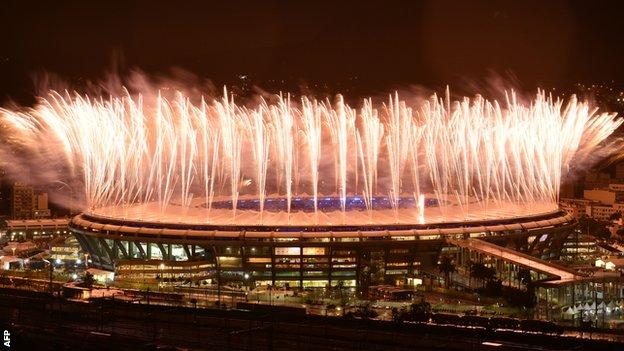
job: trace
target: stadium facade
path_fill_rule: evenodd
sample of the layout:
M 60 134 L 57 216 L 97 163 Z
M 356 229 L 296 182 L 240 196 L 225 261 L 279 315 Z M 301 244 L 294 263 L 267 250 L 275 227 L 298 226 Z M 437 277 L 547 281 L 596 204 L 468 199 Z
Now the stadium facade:
M 487 220 L 405 225 L 363 225 L 351 226 L 333 225 L 313 226 L 209 225 L 139 221 L 82 213 L 71 220 L 70 229 L 90 258 L 92 266 L 115 272 L 116 279 L 144 282 L 156 279 L 227 284 L 231 283 L 244 285 L 270 284 L 274 286 L 307 287 L 345 286 L 365 289 L 369 286 L 380 284 L 413 285 L 429 272 L 435 272 L 440 255 L 460 250 L 452 243 L 462 240 L 475 238 L 545 259 L 557 258 L 565 240 L 574 228 L 574 219 L 561 210 L 527 216 Z

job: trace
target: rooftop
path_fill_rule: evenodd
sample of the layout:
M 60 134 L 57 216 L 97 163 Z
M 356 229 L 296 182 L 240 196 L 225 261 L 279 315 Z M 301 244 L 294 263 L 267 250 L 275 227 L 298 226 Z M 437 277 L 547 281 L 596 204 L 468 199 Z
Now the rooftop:
M 23 228 L 48 227 L 56 227 L 67 226 L 69 222 L 69 218 L 56 218 L 54 219 L 39 219 L 17 220 L 7 220 L 6 223 L 8 229 L 19 228 Z

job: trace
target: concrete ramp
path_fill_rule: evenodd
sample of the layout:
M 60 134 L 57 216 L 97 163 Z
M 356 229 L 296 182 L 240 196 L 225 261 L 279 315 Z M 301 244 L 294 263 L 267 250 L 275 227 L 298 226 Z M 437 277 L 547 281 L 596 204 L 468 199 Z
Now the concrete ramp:
M 556 277 L 563 281 L 569 281 L 580 277 L 572 270 L 549 262 L 520 252 L 503 247 L 479 239 L 471 238 L 458 240 L 448 239 L 447 242 L 456 246 L 483 253 L 488 255 L 514 264 L 552 277 Z

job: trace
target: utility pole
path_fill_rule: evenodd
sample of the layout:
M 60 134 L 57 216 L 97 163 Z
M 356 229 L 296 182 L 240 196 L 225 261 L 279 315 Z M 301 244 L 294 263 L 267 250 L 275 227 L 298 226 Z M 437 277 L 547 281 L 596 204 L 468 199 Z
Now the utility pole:
M 51 292 L 53 291 L 52 287 L 52 283 L 53 269 L 54 268 L 52 262 L 49 261 L 45 259 L 42 260 L 47 263 L 49 268 L 48 274 L 49 276 L 48 287 L 48 291 Z
M 49 262 L 49 291 L 52 292 L 52 288 L 53 272 L 53 268 L 54 268 L 51 262 Z

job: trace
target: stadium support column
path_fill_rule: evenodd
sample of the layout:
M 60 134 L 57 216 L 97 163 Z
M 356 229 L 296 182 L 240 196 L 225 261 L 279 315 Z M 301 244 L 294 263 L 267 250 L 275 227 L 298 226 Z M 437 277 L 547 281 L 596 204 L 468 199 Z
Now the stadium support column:
M 328 254 L 328 264 L 327 277 L 328 283 L 330 287 L 332 286 L 332 282 L 333 262 L 333 248 L 332 244 L 327 246 Z M 358 258 L 357 254 L 358 255 L 360 253 L 356 253 L 356 288 L 358 284 L 359 269 Z
M 572 292 L 571 297 L 571 302 L 570 306 L 573 308 L 574 308 L 576 300 L 576 283 L 577 282 L 573 281 L 571 286 Z M 573 325 L 576 325 L 575 316 L 574 314 L 573 317 Z
M 275 286 L 275 262 L 275 247 L 274 243 L 271 243 L 270 247 L 271 253 L 271 285 L 272 287 Z
M 360 296 L 366 294 L 370 285 L 370 276 L 371 254 L 368 248 L 365 248 L 361 245 L 357 245 L 359 246 L 355 249 L 356 253 L 356 289 L 360 294 Z
M 217 297 L 218 307 L 220 310 L 221 306 L 221 269 L 216 246 L 213 243 L 212 247 L 215 259 L 214 261 L 215 263 L 215 267 L 217 279 Z
M 299 253 L 300 251 L 299 260 L 299 288 L 302 289 L 303 289 L 303 282 L 304 266 L 303 259 L 304 261 L 303 254 L 304 248 L 302 244 L 301 246 L 301 238 L 299 246 L 300 248 Z
M 248 274 L 251 279 L 251 272 L 249 267 L 249 263 L 247 261 L 249 247 L 247 243 L 243 242 L 239 247 L 238 249 L 240 254 L 241 263 L 240 265 L 243 272 L 243 282 L 244 286 L 248 289 L 249 287 L 248 283 L 250 279 L 246 279 L 244 274 Z
M 545 287 L 545 292 L 546 310 L 546 320 L 549 320 L 549 300 L 548 287 Z
M 383 280 L 382 278 L 383 284 L 387 284 L 388 282 L 388 274 L 387 276 L 388 266 L 389 249 L 388 247 L 384 245 L 382 252 L 383 252 Z M 392 284 L 394 286 L 396 285 L 396 281 L 393 281 Z

